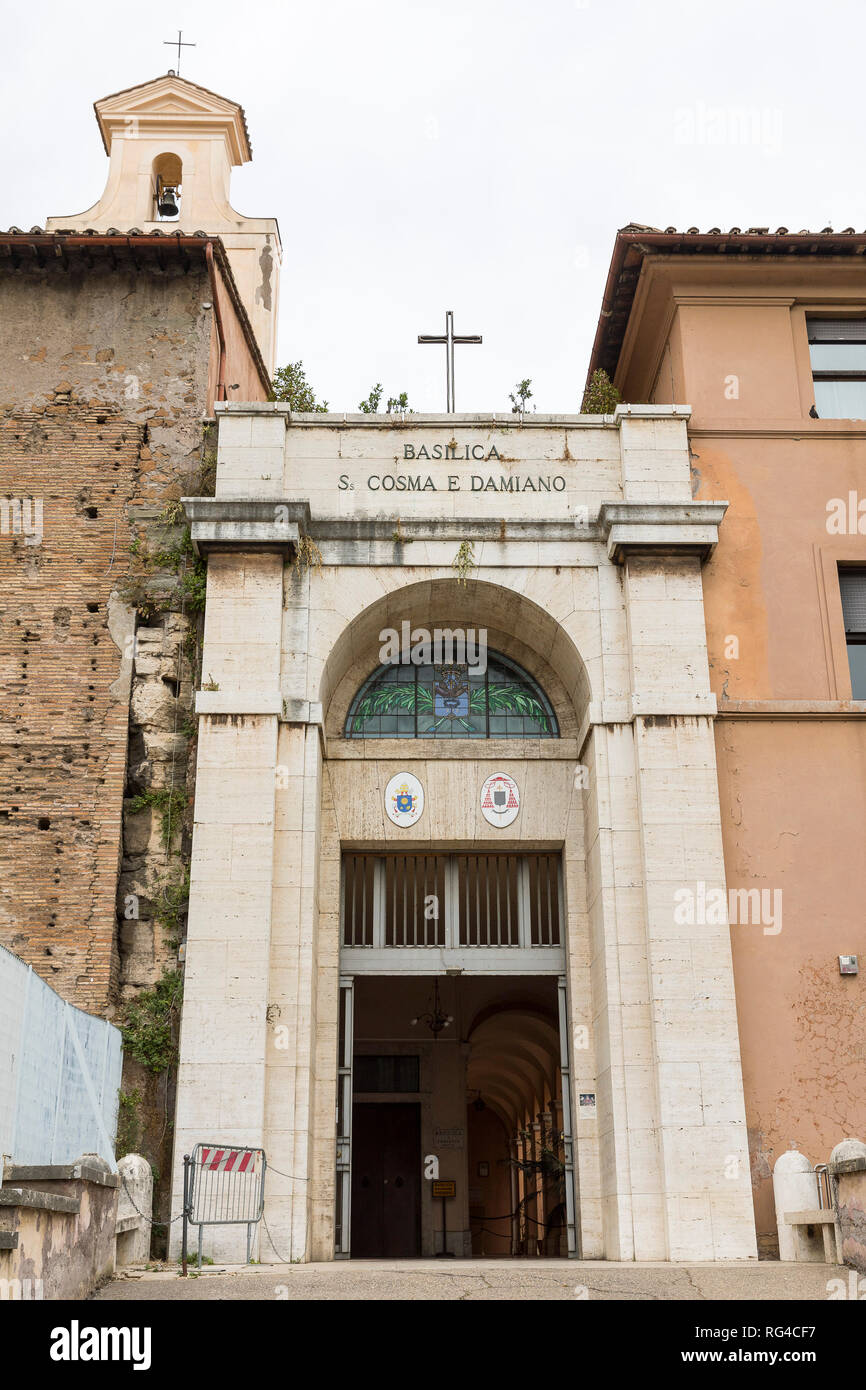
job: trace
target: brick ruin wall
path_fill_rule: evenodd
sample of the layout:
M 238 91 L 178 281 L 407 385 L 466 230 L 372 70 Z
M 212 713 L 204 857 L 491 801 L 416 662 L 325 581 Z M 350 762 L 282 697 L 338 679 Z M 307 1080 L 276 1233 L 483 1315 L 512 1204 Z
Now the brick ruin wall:
M 187 786 L 192 672 L 184 647 L 190 624 L 172 595 L 176 574 L 148 581 L 162 590 L 163 612 L 138 625 L 138 671 L 133 670 L 135 608 L 129 597 L 133 535 L 157 532 L 157 544 L 176 542 L 180 528 L 160 526 L 167 502 L 189 490 L 200 471 L 211 336 L 210 290 L 204 265 L 166 258 L 126 263 L 89 257 L 89 264 L 0 265 L 0 607 L 0 939 L 72 1003 L 111 1018 L 120 1000 L 158 978 L 177 953 L 151 915 L 158 886 L 177 873 L 184 840 L 173 836 L 171 855 L 165 852 L 155 809 L 129 814 L 131 796 L 148 788 Z M 140 899 L 137 916 L 128 914 L 131 893 Z
M 126 771 L 128 678 L 122 671 L 123 642 L 131 625 L 127 613 L 112 606 L 113 568 L 119 573 L 125 557 L 112 565 L 115 514 L 134 494 L 143 430 L 89 409 L 75 410 L 74 429 L 68 418 L 31 413 L 5 414 L 0 424 L 0 495 L 41 500 L 44 531 L 41 542 L 11 529 L 1 536 L 3 581 L 0 590 L 0 681 L 3 691 L 2 740 L 0 747 L 0 939 L 70 1001 L 93 1012 L 104 1012 L 117 991 L 120 969 L 115 946 L 115 903 L 123 792 Z

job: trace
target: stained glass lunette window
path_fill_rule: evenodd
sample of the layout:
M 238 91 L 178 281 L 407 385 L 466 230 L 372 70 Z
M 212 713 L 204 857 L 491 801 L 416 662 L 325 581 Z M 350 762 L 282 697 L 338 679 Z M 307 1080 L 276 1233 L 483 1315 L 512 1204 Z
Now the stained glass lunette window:
M 463 738 L 558 737 L 559 730 L 552 706 L 540 686 L 521 667 L 500 654 L 488 651 L 485 668 L 459 663 L 420 665 L 408 663 L 383 665 L 367 679 L 351 703 L 344 732 L 348 738 Z

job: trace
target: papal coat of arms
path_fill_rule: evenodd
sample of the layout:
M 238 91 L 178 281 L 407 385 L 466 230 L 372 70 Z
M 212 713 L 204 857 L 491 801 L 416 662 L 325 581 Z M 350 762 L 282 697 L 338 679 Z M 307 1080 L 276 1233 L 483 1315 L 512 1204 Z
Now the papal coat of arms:
M 412 773 L 400 772 L 390 779 L 385 790 L 385 810 L 390 820 L 395 824 L 403 827 L 414 824 L 422 814 L 424 803 L 424 793 L 420 781 Z
M 404 814 L 411 813 L 415 805 L 415 798 L 410 791 L 407 784 L 403 783 L 398 789 L 392 798 L 394 805 L 396 811 Z

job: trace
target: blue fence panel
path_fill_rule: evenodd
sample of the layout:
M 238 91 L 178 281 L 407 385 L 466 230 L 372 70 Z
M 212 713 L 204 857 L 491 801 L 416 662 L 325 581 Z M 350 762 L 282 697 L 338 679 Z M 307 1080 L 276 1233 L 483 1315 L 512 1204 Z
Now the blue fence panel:
M 17 1164 L 65 1164 L 85 1153 L 97 1153 L 116 1169 L 114 1151 L 122 1061 L 121 1034 L 116 1027 L 67 1003 L 16 956 L 0 946 L 0 1153 L 8 1153 Z

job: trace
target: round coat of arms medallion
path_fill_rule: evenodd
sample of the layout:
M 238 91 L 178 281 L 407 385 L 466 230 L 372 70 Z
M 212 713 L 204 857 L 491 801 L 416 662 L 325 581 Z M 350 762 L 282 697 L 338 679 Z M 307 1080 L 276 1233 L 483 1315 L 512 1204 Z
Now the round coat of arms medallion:
M 390 779 L 385 790 L 385 805 L 386 813 L 392 822 L 401 827 L 411 826 L 420 818 L 424 807 L 424 790 L 418 778 L 409 772 L 399 772 Z
M 491 825 L 500 828 L 510 825 L 518 815 L 520 807 L 520 793 L 516 782 L 507 773 L 497 772 L 486 779 L 481 790 L 481 808 L 483 816 Z

